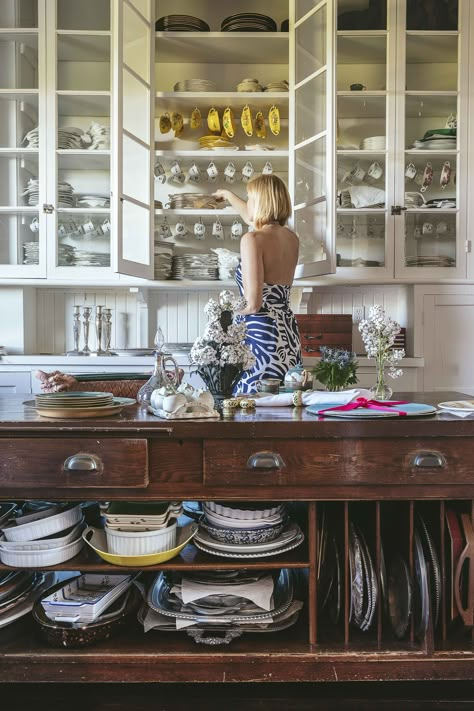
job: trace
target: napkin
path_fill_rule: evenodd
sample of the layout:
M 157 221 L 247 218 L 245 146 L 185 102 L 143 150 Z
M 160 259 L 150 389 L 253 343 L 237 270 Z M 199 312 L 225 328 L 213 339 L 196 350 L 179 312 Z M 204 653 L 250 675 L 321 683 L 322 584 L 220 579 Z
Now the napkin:
M 302 406 L 323 404 L 328 406 L 346 404 L 358 397 L 370 399 L 373 397 L 369 390 L 363 389 L 352 389 L 337 392 L 317 391 L 302 391 Z M 255 399 L 255 403 L 256 407 L 262 407 L 275 406 L 286 407 L 294 405 L 294 393 L 283 393 L 276 395 L 266 395 Z
M 206 597 L 211 594 L 235 595 L 249 600 L 263 609 L 268 610 L 272 609 L 272 597 L 274 589 L 274 582 L 271 575 L 267 575 L 257 581 L 238 585 L 212 585 L 212 589 L 208 584 L 203 584 L 183 577 L 181 583 L 181 593 L 182 601 L 184 605 Z M 172 587 L 171 593 L 176 592 L 176 587 Z
M 442 410 L 438 410 L 438 414 L 442 414 L 446 413 L 452 415 L 463 418 L 471 417 L 474 416 L 474 412 L 458 410 L 452 410 L 444 408 Z

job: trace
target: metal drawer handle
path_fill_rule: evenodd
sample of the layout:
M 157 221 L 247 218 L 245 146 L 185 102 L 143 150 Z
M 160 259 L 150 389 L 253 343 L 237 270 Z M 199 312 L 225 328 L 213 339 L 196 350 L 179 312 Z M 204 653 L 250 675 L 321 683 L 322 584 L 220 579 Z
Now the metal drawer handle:
M 323 334 L 312 335 L 306 334 L 305 333 L 305 338 L 308 340 L 320 340 L 323 338 Z
M 445 468 L 447 464 L 445 457 L 441 453 L 435 452 L 425 451 L 416 453 L 411 459 L 410 464 L 415 467 L 422 468 Z
M 79 453 L 66 458 L 63 466 L 65 472 L 76 472 L 80 471 L 99 472 L 103 470 L 103 464 L 101 458 L 93 454 Z
M 269 451 L 260 451 L 249 456 L 247 463 L 247 469 L 282 469 L 286 466 L 281 456 L 277 453 Z

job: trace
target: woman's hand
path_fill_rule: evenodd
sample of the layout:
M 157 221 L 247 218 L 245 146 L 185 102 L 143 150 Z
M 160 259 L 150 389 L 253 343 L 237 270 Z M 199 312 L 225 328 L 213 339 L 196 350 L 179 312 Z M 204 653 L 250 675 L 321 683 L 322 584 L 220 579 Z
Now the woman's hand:
M 217 191 L 212 194 L 212 196 L 216 198 L 217 201 L 226 201 L 230 202 L 229 197 L 231 193 L 232 192 L 226 189 L 218 189 Z
M 41 381 L 41 388 L 44 393 L 49 393 L 74 390 L 77 383 L 76 379 L 73 376 L 65 374 L 57 370 L 49 373 L 39 370 L 35 372 L 35 377 Z

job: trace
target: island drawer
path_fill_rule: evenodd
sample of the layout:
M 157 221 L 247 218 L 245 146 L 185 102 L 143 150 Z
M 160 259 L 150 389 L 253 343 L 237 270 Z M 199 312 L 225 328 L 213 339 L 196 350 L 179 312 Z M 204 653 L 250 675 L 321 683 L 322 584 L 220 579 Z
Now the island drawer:
M 248 486 L 323 486 L 364 484 L 371 485 L 388 485 L 413 484 L 430 486 L 436 484 L 472 484 L 472 462 L 474 458 L 474 438 L 463 439 L 461 443 L 451 438 L 395 438 L 347 439 L 312 440 L 308 439 L 288 440 L 257 439 L 250 441 L 226 440 L 206 441 L 204 445 L 204 481 L 205 485 Z
M 39 439 L 23 438 L 0 439 L 0 487 L 9 488 L 28 486 L 35 489 L 68 488 L 145 488 L 148 484 L 148 444 L 146 438 L 132 439 L 111 439 L 74 437 L 70 438 L 44 438 Z

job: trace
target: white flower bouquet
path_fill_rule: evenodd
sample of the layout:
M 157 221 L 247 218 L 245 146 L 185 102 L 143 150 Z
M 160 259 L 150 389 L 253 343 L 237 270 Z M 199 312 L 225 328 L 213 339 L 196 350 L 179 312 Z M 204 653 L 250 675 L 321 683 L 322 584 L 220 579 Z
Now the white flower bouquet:
M 204 310 L 208 318 L 208 323 L 202 336 L 198 337 L 191 348 L 190 357 L 191 363 L 197 366 L 197 371 L 213 394 L 220 394 L 229 397 L 233 390 L 243 371 L 250 369 L 255 363 L 255 357 L 250 348 L 245 342 L 246 330 L 246 325 L 244 321 L 234 323 L 235 314 L 245 307 L 245 299 L 235 296 L 232 292 L 225 290 L 220 293 L 218 301 L 210 299 L 206 305 Z
M 403 373 L 403 369 L 396 367 L 405 355 L 404 349 L 398 349 L 394 348 L 395 339 L 401 328 L 399 324 L 386 314 L 382 306 L 375 305 L 369 309 L 369 318 L 359 323 L 359 329 L 368 357 L 376 360 L 377 383 L 370 389 L 378 399 L 388 399 L 393 391 L 385 385 L 385 367 L 388 366 L 388 375 L 393 378 L 399 378 Z

